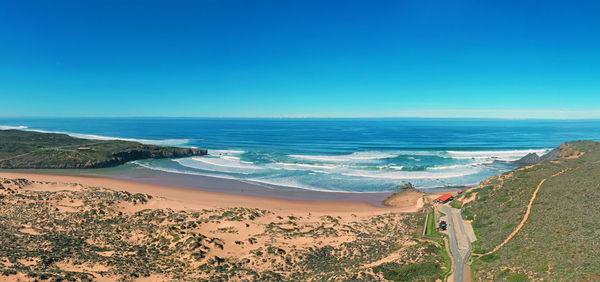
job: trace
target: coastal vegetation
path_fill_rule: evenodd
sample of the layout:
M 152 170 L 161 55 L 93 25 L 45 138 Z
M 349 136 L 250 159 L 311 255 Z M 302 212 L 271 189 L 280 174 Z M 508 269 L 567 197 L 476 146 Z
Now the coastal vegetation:
M 425 235 L 430 236 L 437 236 L 441 237 L 442 235 L 438 230 L 437 225 L 436 227 L 436 222 L 434 209 L 430 209 L 428 212 Z
M 127 281 L 145 277 L 154 280 L 355 280 L 431 281 L 446 276 L 450 266 L 442 240 L 431 240 L 420 237 L 425 214 L 389 212 L 360 215 L 349 213 L 334 214 L 288 213 L 273 210 L 241 207 L 201 209 L 180 208 L 170 203 L 164 204 L 166 199 L 150 195 L 75 184 L 0 178 L 0 274 L 4 279 L 41 280 L 72 280 L 85 281 L 103 279 Z
M 462 194 L 455 203 L 463 209 L 463 217 L 467 220 L 473 220 L 472 224 L 478 239 L 473 245 L 473 254 L 472 269 L 478 280 L 494 280 L 523 281 L 529 280 L 594 281 L 600 279 L 600 251 L 598 227 L 600 216 L 597 211 L 597 205 L 600 200 L 600 143 L 591 141 L 577 141 L 563 144 L 548 157 L 536 164 L 525 166 L 510 172 L 490 178 L 479 186 Z
M 154 158 L 175 158 L 202 155 L 207 154 L 206 150 L 191 148 L 181 148 L 142 144 L 137 142 L 114 140 L 93 140 L 77 138 L 64 134 L 14 130 L 0 130 L 0 168 L 13 169 L 24 169 L 33 168 L 37 169 L 50 168 L 99 168 L 116 166 L 134 160 Z
M 443 239 L 437 238 L 435 213 L 431 210 L 414 213 L 387 212 L 373 215 L 289 213 L 266 209 L 237 207 L 202 209 L 189 209 L 158 205 L 163 199 L 144 194 L 71 184 L 0 178 L 0 275 L 7 278 L 49 280 L 72 280 L 85 281 L 103 278 L 129 281 L 138 278 L 185 280 L 354 280 L 430 281 L 449 277 L 450 262 Z M 539 280 L 599 280 L 600 270 L 597 224 L 600 220 L 595 208 L 600 199 L 600 142 L 577 141 L 565 143 L 537 162 L 491 178 L 457 196 L 451 205 L 462 210 L 463 219 L 471 221 L 478 240 L 473 243 L 471 268 L 474 279 L 516 281 Z M 65 135 L 15 131 L 0 131 L 3 135 L 0 158 L 10 163 L 38 158 L 39 164 L 51 164 L 52 160 L 43 158 L 48 149 L 70 156 L 55 161 L 79 164 L 84 159 L 66 153 L 77 152 L 95 159 L 98 164 L 124 152 L 152 151 L 151 158 L 176 152 L 181 148 L 161 147 L 123 141 L 97 141 L 74 138 Z M 390 206 L 401 199 L 399 194 L 385 201 Z M 424 226 L 427 237 L 420 237 Z

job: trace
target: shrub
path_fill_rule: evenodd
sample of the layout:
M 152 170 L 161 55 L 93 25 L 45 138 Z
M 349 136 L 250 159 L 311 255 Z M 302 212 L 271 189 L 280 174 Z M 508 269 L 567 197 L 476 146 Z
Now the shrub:
M 480 259 L 481 261 L 489 263 L 492 262 L 496 261 L 498 259 L 498 255 L 494 253 L 491 254 L 482 256 Z
M 436 263 L 432 262 L 423 262 L 425 263 L 403 265 L 396 268 L 387 270 L 383 272 L 384 278 L 394 281 L 411 281 L 429 279 L 438 278 L 441 276 L 442 272 L 440 265 Z
M 516 273 L 509 275 L 507 278 L 508 281 L 513 282 L 517 282 L 528 281 L 528 277 L 524 274 L 519 273 Z

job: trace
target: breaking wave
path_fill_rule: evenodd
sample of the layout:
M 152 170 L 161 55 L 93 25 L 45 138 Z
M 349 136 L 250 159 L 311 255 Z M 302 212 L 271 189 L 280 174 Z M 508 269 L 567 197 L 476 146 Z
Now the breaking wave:
M 375 192 L 392 191 L 394 187 L 402 183 L 411 182 L 422 188 L 431 187 L 470 185 L 508 168 L 494 162 L 498 160 L 515 160 L 529 153 L 545 154 L 550 149 L 529 149 L 527 150 L 479 151 L 448 151 L 444 150 L 428 151 L 374 151 L 358 152 L 342 155 L 312 155 L 255 153 L 239 150 L 209 150 L 208 156 L 177 159 L 173 161 L 186 168 L 195 170 L 206 175 L 218 177 L 222 174 L 245 181 L 278 186 L 285 186 L 320 191 Z M 377 191 L 368 186 L 378 186 Z
M 304 144 L 299 146 L 295 141 L 266 141 L 260 138 L 246 140 L 247 136 L 211 140 L 212 145 L 200 135 L 190 135 L 201 139 L 158 139 L 111 137 L 113 131 L 101 132 L 107 135 L 78 133 L 62 131 L 48 131 L 30 128 L 23 125 L 0 125 L 0 130 L 15 129 L 42 132 L 67 134 L 74 137 L 98 140 L 116 140 L 133 141 L 147 144 L 209 148 L 209 155 L 160 161 L 147 160 L 133 162 L 142 167 L 173 173 L 217 177 L 275 186 L 284 186 L 319 191 L 337 191 L 363 193 L 393 191 L 406 182 L 410 182 L 419 188 L 425 189 L 435 187 L 469 185 L 479 182 L 497 173 L 507 171 L 515 167 L 508 161 L 514 161 L 530 153 L 542 155 L 551 150 L 546 148 L 531 148 L 515 149 L 511 147 L 496 150 L 485 147 L 474 148 L 470 150 L 459 147 L 450 147 L 439 141 L 440 146 L 431 149 L 423 148 L 396 147 L 387 141 L 390 146 L 380 147 L 376 146 L 366 147 L 360 142 L 349 144 L 329 139 L 315 146 Z M 327 150 L 334 153 L 321 153 Z M 163 136 L 158 133 L 151 136 Z
M 395 157 L 397 154 L 387 152 L 371 151 L 369 152 L 357 152 L 345 155 L 291 155 L 289 156 L 298 159 L 315 161 L 332 162 L 361 162 L 377 160 Z

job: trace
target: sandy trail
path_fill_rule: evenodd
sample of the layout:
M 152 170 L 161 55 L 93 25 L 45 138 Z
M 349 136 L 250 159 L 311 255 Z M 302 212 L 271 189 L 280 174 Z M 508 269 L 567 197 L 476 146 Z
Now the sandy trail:
M 507 243 L 519 232 L 526 222 L 530 214 L 532 206 L 542 185 L 548 178 L 546 178 L 541 180 L 533 194 L 530 200 L 525 214 L 522 220 L 519 224 L 513 231 L 502 243 L 497 246 L 491 251 L 487 253 L 486 253 L 482 255 L 487 255 L 491 254 L 495 252 Z M 565 169 L 561 171 L 552 175 L 550 178 L 555 177 L 567 171 L 569 169 Z

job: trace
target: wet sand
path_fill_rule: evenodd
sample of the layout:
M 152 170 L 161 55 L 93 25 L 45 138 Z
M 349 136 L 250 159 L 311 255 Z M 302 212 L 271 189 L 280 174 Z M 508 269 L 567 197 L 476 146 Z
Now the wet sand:
M 351 195 L 344 201 L 330 201 L 326 200 L 314 201 L 296 199 L 291 200 L 243 195 L 197 190 L 143 183 L 97 176 L 86 176 L 22 173 L 0 171 L 0 177 L 9 178 L 24 178 L 32 181 L 49 182 L 56 183 L 57 189 L 66 189 L 77 184 L 85 186 L 108 188 L 114 190 L 121 190 L 133 193 L 143 193 L 165 199 L 163 208 L 170 208 L 177 209 L 181 208 L 190 209 L 237 207 L 259 208 L 273 210 L 297 212 L 360 213 L 377 213 L 394 211 L 403 212 L 415 212 L 418 208 L 417 203 L 420 198 L 418 194 L 406 194 L 407 199 L 402 206 L 394 207 L 379 207 L 363 201 L 351 201 Z
M 375 207 L 384 208 L 382 202 L 394 192 L 357 193 L 347 192 L 328 192 L 308 190 L 290 187 L 265 185 L 237 180 L 220 178 L 208 176 L 173 173 L 150 169 L 130 164 L 121 166 L 102 169 L 47 169 L 25 170 L 0 170 L 0 176 L 17 174 L 36 175 L 35 179 L 53 178 L 60 176 L 65 177 L 76 177 L 70 180 L 60 177 L 61 182 L 80 182 L 84 179 L 104 179 L 103 182 L 96 181 L 95 183 L 101 186 L 110 183 L 116 183 L 108 180 L 122 180 L 130 184 L 117 186 L 122 187 L 130 186 L 135 187 L 141 187 L 136 184 L 147 184 L 151 187 L 160 187 L 176 191 L 201 192 L 217 192 L 223 199 L 233 196 L 246 196 L 252 198 L 259 198 L 289 201 L 312 202 L 355 202 Z M 441 188 L 437 189 L 427 189 L 431 193 L 458 189 Z M 138 189 L 137 192 L 145 192 Z
M 252 183 L 231 179 L 227 179 L 208 176 L 173 173 L 149 169 L 132 165 L 124 165 L 119 167 L 103 169 L 70 169 L 0 170 L 0 173 L 15 173 L 38 174 L 100 177 L 168 187 L 181 188 L 192 190 L 215 192 L 247 196 L 286 200 L 315 201 L 352 202 L 364 202 L 374 206 L 383 207 L 382 201 L 390 196 L 393 192 L 359 193 L 314 191 L 290 187 L 280 186 L 264 185 L 257 183 Z

